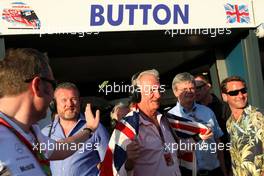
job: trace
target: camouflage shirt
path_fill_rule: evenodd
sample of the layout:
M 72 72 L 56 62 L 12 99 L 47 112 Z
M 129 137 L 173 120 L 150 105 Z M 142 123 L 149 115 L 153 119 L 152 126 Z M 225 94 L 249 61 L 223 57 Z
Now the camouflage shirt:
M 233 176 L 260 176 L 263 171 L 264 173 L 264 115 L 260 112 L 254 107 L 249 105 L 245 108 L 243 113 L 241 117 L 236 121 L 232 114 L 227 122 L 227 130 L 230 136 L 231 145 L 230 149 L 232 164 Z

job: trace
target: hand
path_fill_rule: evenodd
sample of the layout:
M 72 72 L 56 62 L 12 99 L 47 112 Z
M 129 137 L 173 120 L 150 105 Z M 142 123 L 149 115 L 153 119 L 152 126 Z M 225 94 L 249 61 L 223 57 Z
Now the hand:
M 199 134 L 199 136 L 202 140 L 206 140 L 213 136 L 213 132 L 212 132 L 211 128 L 208 128 L 205 134 L 201 135 L 203 134 Z
M 99 124 L 100 116 L 100 111 L 98 110 L 96 110 L 96 115 L 94 118 L 94 114 L 93 114 L 91 109 L 91 105 L 89 102 L 86 106 L 85 112 L 86 124 L 87 128 L 89 128 L 93 131 L 95 131 L 97 128 Z
M 133 139 L 131 143 L 127 145 L 127 151 L 126 149 L 127 156 L 127 160 L 125 164 L 126 171 L 127 170 L 132 170 L 134 166 L 134 163 L 137 158 L 139 158 L 140 152 L 140 146 L 137 140 L 135 139 L 134 141 Z

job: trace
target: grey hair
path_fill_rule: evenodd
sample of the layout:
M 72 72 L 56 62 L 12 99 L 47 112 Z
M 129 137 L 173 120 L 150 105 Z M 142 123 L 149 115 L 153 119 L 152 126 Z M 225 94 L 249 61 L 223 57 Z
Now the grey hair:
M 54 92 L 55 95 L 55 91 L 56 92 L 60 89 L 72 89 L 76 90 L 79 96 L 80 96 L 80 94 L 79 90 L 75 84 L 70 82 L 62 82 L 64 83 L 60 83 L 56 88 Z
M 194 76 L 187 72 L 182 72 L 184 73 L 180 73 L 175 76 L 172 82 L 172 90 L 176 89 L 175 88 L 175 85 L 183 82 L 192 82 L 195 86 L 195 80 Z
M 132 85 L 138 85 L 140 84 L 140 80 L 143 75 L 153 75 L 158 81 L 159 79 L 159 73 L 156 69 L 152 69 L 150 70 L 146 70 L 139 73 L 137 77 L 133 79 L 132 77 Z

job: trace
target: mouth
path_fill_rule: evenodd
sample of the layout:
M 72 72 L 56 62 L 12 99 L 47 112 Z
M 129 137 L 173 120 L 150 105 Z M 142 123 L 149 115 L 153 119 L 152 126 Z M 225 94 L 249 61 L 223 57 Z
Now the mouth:
M 156 101 L 152 101 L 153 103 L 160 104 L 160 101 L 158 100 L 154 100 Z
M 66 109 L 65 112 L 75 112 L 76 110 L 76 108 L 68 108 L 70 109 Z
M 194 96 L 194 94 L 188 94 L 184 96 L 187 98 L 193 98 Z

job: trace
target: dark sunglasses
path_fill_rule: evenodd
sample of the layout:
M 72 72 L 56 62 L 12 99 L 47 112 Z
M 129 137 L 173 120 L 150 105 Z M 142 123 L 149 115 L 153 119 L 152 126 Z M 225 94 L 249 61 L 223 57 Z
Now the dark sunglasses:
M 55 90 L 57 86 L 57 81 L 56 80 L 52 80 L 44 77 L 39 77 L 40 79 L 49 83 L 52 85 L 53 90 Z M 26 79 L 25 82 L 27 83 L 31 82 L 34 78 L 29 78 L 31 79 Z
M 230 91 L 225 94 L 227 94 L 231 96 L 237 96 L 239 93 L 240 92 L 243 94 L 247 93 L 247 89 L 245 86 L 244 88 L 237 90 Z

